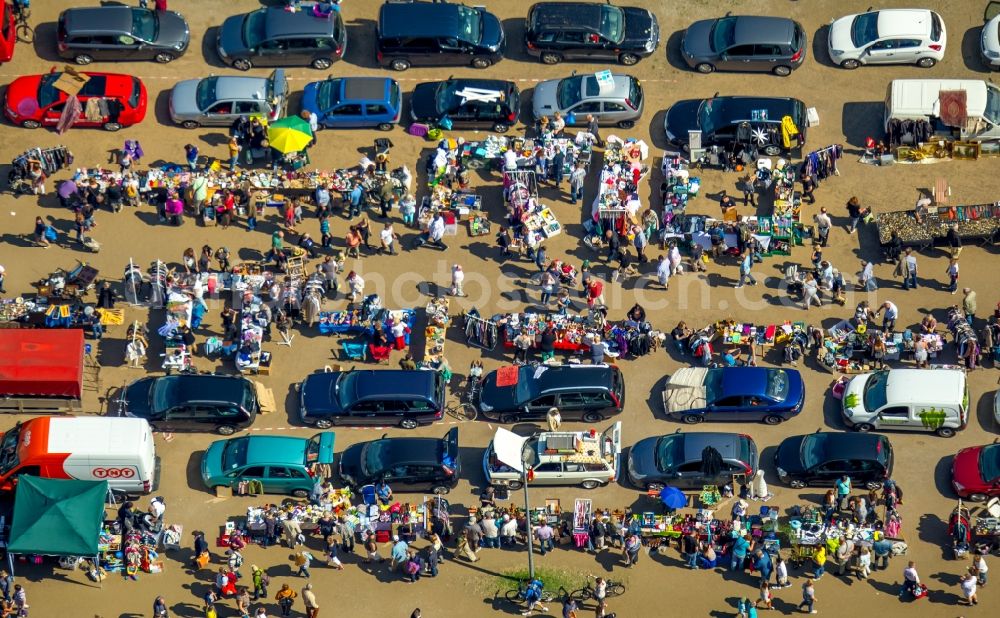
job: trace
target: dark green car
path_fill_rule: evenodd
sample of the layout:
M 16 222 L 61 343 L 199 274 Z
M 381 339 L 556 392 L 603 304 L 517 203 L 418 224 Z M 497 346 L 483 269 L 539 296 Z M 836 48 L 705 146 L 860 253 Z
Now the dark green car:
M 315 483 L 311 468 L 315 464 L 332 464 L 334 457 L 334 432 L 322 432 L 308 439 L 282 436 L 246 436 L 213 442 L 205 452 L 201 464 L 201 476 L 206 487 L 213 490 L 218 487 L 236 488 L 242 481 L 259 481 L 265 493 L 288 494 L 297 497 L 307 497 Z

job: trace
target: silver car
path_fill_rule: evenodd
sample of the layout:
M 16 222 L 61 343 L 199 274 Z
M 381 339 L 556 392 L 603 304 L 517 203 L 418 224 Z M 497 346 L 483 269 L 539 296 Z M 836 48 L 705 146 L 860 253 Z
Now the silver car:
M 600 125 L 616 125 L 622 128 L 632 128 L 643 113 L 644 98 L 640 81 L 631 75 L 611 74 L 611 80 L 599 80 L 597 74 L 575 75 L 566 78 L 541 82 L 535 87 L 533 97 L 533 115 L 536 121 L 544 116 L 551 116 L 558 110 L 569 126 L 587 126 L 587 114 L 593 115 Z
M 247 76 L 211 76 L 199 79 L 184 80 L 176 84 L 170 93 L 169 110 L 171 121 L 191 130 L 200 126 L 230 126 L 239 116 L 264 116 L 271 122 L 285 116 L 288 102 L 288 84 L 283 69 L 276 69 L 268 78 Z

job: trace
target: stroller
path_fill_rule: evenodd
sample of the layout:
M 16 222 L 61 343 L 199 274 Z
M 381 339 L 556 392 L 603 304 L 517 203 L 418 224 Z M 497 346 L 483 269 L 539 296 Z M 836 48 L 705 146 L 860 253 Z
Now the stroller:
M 962 559 L 966 557 L 970 551 L 972 539 L 971 518 L 968 508 L 963 505 L 961 499 L 958 504 L 951 514 L 948 521 L 948 532 L 952 542 L 952 549 L 955 559 Z

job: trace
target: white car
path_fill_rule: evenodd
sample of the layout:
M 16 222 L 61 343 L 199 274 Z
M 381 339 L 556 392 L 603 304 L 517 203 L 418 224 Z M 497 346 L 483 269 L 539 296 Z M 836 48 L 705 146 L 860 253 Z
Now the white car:
M 984 62 L 991 70 L 1000 70 L 1000 15 L 997 15 L 986 22 L 982 29 L 981 35 L 980 48 L 981 55 Z
M 947 37 L 944 22 L 937 13 L 923 9 L 889 9 L 845 16 L 832 22 L 828 37 L 828 49 L 831 61 L 845 69 L 854 69 L 862 65 L 875 64 L 915 64 L 923 68 L 933 67 L 944 57 Z

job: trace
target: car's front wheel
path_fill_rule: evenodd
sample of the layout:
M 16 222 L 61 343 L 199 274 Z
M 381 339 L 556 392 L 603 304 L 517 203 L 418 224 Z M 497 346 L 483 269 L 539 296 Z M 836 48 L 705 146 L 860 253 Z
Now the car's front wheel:
M 252 62 L 248 59 L 241 58 L 234 61 L 232 66 L 237 69 L 243 71 L 249 71 L 252 67 Z
M 711 73 L 715 71 L 715 66 L 709 63 L 699 63 L 695 68 L 698 72 L 703 74 L 707 74 Z
M 563 59 L 561 55 L 556 53 L 551 52 L 547 52 L 540 55 L 541 62 L 548 65 L 552 65 L 560 63 Z
M 114 122 L 107 122 L 103 124 L 103 129 L 110 132 L 114 132 L 120 130 L 122 127 L 120 123 Z
M 305 498 L 309 496 L 309 491 L 302 489 L 296 489 L 291 492 L 291 495 L 296 498 Z
M 863 423 L 852 426 L 854 430 L 861 433 L 867 433 L 873 430 L 875 428 L 870 424 L 866 423 Z
M 155 61 L 159 63 L 164 64 L 168 63 L 175 59 L 174 55 L 170 53 L 166 52 L 160 52 L 154 57 Z
M 321 70 L 325 70 L 329 68 L 332 64 L 330 60 L 326 58 L 317 58 L 312 61 L 311 65 L 314 69 Z
M 687 424 L 696 424 L 701 423 L 704 419 L 702 415 L 694 414 L 687 414 L 682 417 L 683 422 Z
M 517 422 L 519 418 L 515 415 L 509 414 L 504 414 L 499 417 L 499 424 L 512 424 Z
M 783 420 L 780 416 L 774 415 L 768 415 L 763 419 L 765 424 L 772 425 L 776 425 L 780 424 Z
M 953 428 L 945 427 L 940 427 L 935 432 L 938 436 L 946 438 L 950 438 L 954 436 L 956 432 Z
M 196 121 L 190 120 L 182 122 L 182 127 L 188 129 L 196 129 L 200 127 L 200 123 Z
M 932 68 L 937 64 L 937 60 L 933 58 L 925 57 L 927 58 L 922 58 L 916 63 L 918 67 L 925 68 Z
M 328 429 L 333 426 L 333 422 L 328 419 L 321 419 L 315 422 L 315 426 L 320 429 Z
M 495 123 L 493 127 L 493 131 L 497 133 L 506 133 L 509 129 L 509 125 L 502 123 Z
M 593 490 L 600 486 L 600 482 L 593 480 L 586 480 L 581 483 L 581 487 L 588 490 Z
M 785 77 L 790 75 L 792 71 L 790 67 L 781 65 L 783 66 L 777 66 L 773 69 L 773 73 L 777 76 Z
M 41 127 L 41 123 L 37 121 L 33 120 L 25 120 L 21 122 L 21 127 L 29 129 L 36 129 Z
M 807 486 L 806 482 L 802 480 L 795 479 L 790 481 L 789 484 L 790 487 L 796 489 L 801 489 Z
M 639 59 L 637 55 L 629 53 L 624 53 L 619 56 L 619 61 L 622 65 L 627 66 L 632 66 L 638 63 Z
M 617 126 L 620 128 L 625 129 L 629 129 L 634 128 L 635 122 L 631 120 L 618 121 Z
M 74 62 L 79 65 L 90 65 L 93 61 L 93 57 L 87 54 L 79 54 L 74 58 Z
M 603 416 L 597 412 L 588 412 L 583 415 L 583 420 L 588 423 L 594 423 L 603 420 Z
M 519 481 L 509 481 L 506 486 L 510 490 L 518 490 L 522 488 L 523 487 L 523 483 Z
M 477 57 L 472 60 L 472 67 L 478 69 L 484 69 L 489 67 L 493 63 L 487 58 L 481 57 Z
M 859 68 L 861 65 L 860 61 L 853 59 L 848 59 L 840 62 L 840 67 L 847 70 L 853 70 Z
M 391 131 L 394 125 L 391 123 L 381 123 L 377 125 L 378 130 L 386 132 Z
M 658 492 L 663 490 L 665 484 L 659 483 L 647 483 L 646 486 L 647 491 L 654 492 Z
M 393 70 L 401 72 L 406 70 L 410 68 L 410 62 L 404 59 L 394 59 L 390 64 L 390 66 Z
M 968 496 L 967 500 L 974 502 L 983 502 L 987 500 L 987 495 L 980 493 L 973 493 Z
M 432 488 L 432 492 L 437 495 L 445 495 L 450 492 L 450 488 L 443 486 L 435 486 Z
M 234 434 L 236 430 L 234 426 L 226 424 L 224 425 L 219 425 L 216 429 L 217 433 L 224 436 L 229 436 Z
M 413 429 L 417 428 L 418 424 L 416 420 L 409 418 L 404 418 L 400 423 L 400 427 L 404 429 Z

